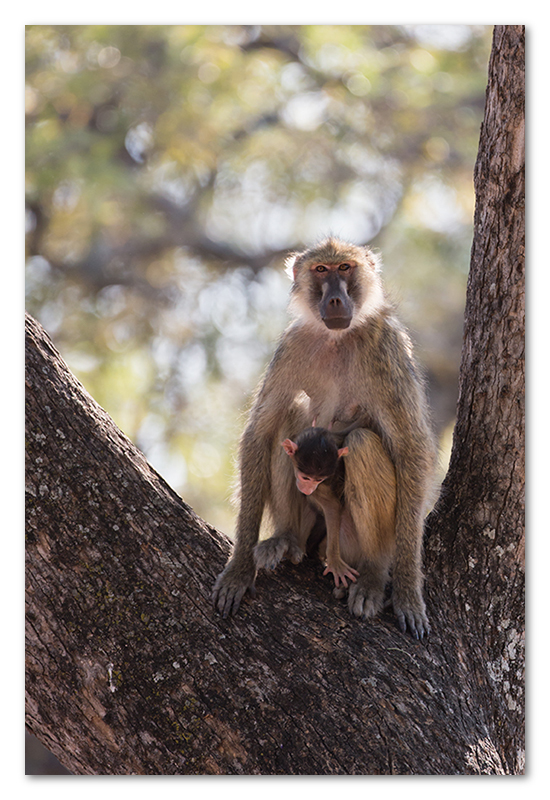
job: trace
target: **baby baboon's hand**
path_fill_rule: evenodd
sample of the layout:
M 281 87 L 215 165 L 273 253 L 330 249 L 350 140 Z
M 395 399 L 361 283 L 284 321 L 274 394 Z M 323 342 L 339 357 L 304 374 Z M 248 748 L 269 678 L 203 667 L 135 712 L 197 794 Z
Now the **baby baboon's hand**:
M 345 588 L 349 587 L 345 579 L 347 578 L 354 583 L 359 575 L 358 571 L 348 566 L 342 559 L 332 562 L 328 562 L 323 574 L 324 576 L 332 572 L 335 583 L 335 587 L 339 587 L 340 581 Z

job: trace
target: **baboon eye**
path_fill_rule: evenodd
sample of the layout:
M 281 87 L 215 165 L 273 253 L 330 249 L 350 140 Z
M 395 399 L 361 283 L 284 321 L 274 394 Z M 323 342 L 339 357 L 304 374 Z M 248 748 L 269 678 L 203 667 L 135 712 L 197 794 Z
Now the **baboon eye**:
M 350 269 L 351 267 L 351 265 L 347 263 L 346 263 L 339 265 L 339 270 L 342 271 L 346 271 Z
M 328 271 L 327 270 L 327 268 L 323 265 L 319 265 L 316 267 L 316 271 L 320 273 Z

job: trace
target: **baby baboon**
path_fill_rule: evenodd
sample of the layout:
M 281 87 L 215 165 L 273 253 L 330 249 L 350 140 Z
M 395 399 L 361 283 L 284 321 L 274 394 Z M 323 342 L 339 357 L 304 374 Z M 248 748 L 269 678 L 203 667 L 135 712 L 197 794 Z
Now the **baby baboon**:
M 355 582 L 360 573 L 348 565 L 341 557 L 340 538 L 354 535 L 351 529 L 353 523 L 344 503 L 344 482 L 343 463 L 340 459 L 348 453 L 348 447 L 338 447 L 337 436 L 327 429 L 315 427 L 305 429 L 294 441 L 287 439 L 282 443 L 283 449 L 290 458 L 293 465 L 298 490 L 308 497 L 310 502 L 323 513 L 326 527 L 326 568 L 323 574 L 333 573 L 336 589 L 342 582 L 343 590 L 347 589 L 347 579 Z M 345 435 L 339 434 L 342 441 Z
M 421 560 L 423 521 L 432 490 L 435 452 L 423 386 L 413 356 L 410 340 L 383 294 L 378 258 L 369 250 L 330 238 L 318 246 L 292 256 L 287 263 L 293 277 L 290 310 L 294 318 L 283 335 L 255 397 L 240 447 L 240 505 L 234 553 L 214 585 L 213 603 L 224 616 L 237 611 L 245 591 L 253 588 L 257 566 L 274 567 L 284 556 L 300 561 L 316 515 L 304 495 L 296 490 L 291 464 L 279 445 L 284 438 L 294 439 L 313 417 L 323 427 L 356 425 L 346 438 L 345 503 L 358 537 L 349 544 L 357 558 L 344 551 L 345 560 L 361 574 L 349 589 L 348 604 L 351 613 L 368 619 L 381 609 L 383 588 L 392 564 L 392 603 L 401 629 L 421 638 L 430 631 L 423 600 Z M 268 510 L 275 528 L 273 536 L 257 545 L 264 508 Z M 391 518 L 392 536 L 386 531 Z

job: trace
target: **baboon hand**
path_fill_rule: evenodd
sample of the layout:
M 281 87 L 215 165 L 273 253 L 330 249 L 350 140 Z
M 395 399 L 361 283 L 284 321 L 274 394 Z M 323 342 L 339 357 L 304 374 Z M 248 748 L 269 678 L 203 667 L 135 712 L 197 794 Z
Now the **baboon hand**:
M 393 606 L 401 631 L 406 634 L 407 628 L 413 637 L 421 640 L 428 636 L 430 632 L 430 627 L 426 613 L 424 604 L 420 595 L 415 602 L 402 602 L 394 596 L 392 599 Z
M 346 578 L 355 583 L 360 572 L 350 567 L 342 560 L 340 560 L 333 562 L 328 562 L 323 574 L 325 576 L 330 573 L 332 573 L 334 578 L 335 586 L 337 589 L 341 582 L 344 588 L 348 588 Z
M 214 608 L 225 618 L 230 615 L 235 615 L 239 608 L 242 598 L 248 589 L 252 597 L 256 594 L 254 585 L 255 575 L 255 566 L 243 566 L 231 560 L 217 578 L 213 588 L 212 599 Z

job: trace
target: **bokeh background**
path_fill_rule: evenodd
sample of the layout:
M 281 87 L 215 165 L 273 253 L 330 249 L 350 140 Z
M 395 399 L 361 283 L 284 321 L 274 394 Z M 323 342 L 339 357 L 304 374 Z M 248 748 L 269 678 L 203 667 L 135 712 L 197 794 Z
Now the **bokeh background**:
M 228 500 L 234 475 L 234 456 L 247 401 L 285 323 L 289 282 L 282 268 L 283 254 L 331 233 L 381 250 L 386 283 L 412 333 L 427 378 L 445 459 L 454 417 L 464 301 L 472 232 L 473 199 L 472 176 L 483 109 L 491 31 L 487 26 L 445 25 L 375 26 L 79 26 L 29 26 L 26 31 L 26 151 L 27 309 L 41 321 L 80 380 L 161 473 L 202 516 L 231 535 L 234 513 Z
M 26 28 L 26 307 L 46 328 L 75 374 L 155 467 L 201 516 L 231 536 L 235 513 L 229 501 L 234 480 L 236 448 L 250 396 L 285 324 L 289 281 L 282 267 L 285 252 L 311 244 L 330 233 L 382 251 L 386 284 L 416 344 L 418 358 L 425 371 L 445 468 L 453 429 L 474 202 L 472 177 L 483 110 L 492 27 L 460 25 L 329 26 L 190 26 L 37 26 Z

